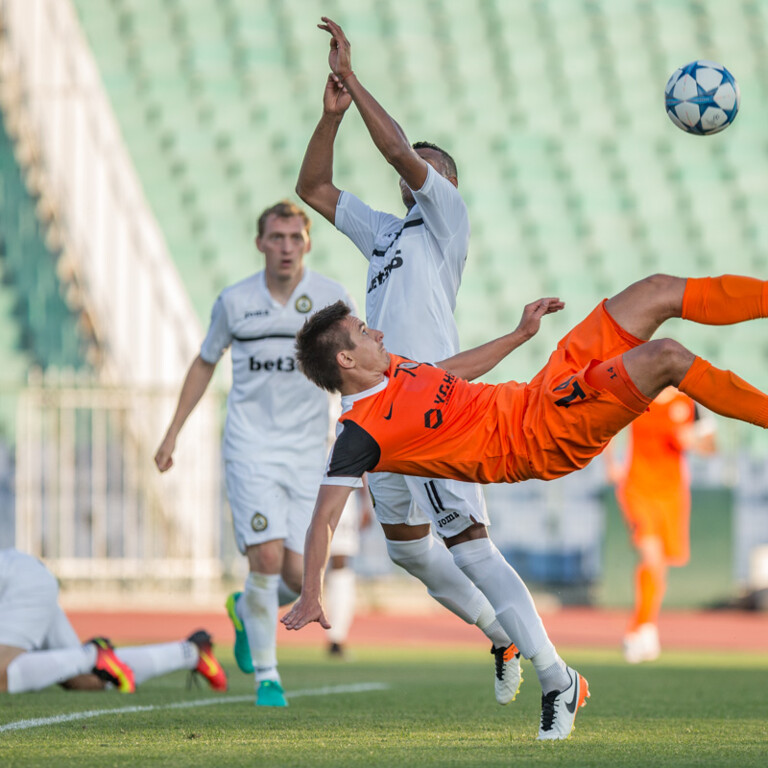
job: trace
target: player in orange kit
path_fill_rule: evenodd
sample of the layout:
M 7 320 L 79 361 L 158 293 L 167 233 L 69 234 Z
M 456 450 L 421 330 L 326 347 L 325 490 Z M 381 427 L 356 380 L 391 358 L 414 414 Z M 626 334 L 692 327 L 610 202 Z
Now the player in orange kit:
M 709 416 L 704 417 L 691 399 L 673 387 L 668 387 L 656 398 L 647 412 L 632 422 L 630 450 L 625 469 L 616 474 L 609 465 L 613 481 L 617 483 L 617 498 L 629 528 L 639 559 L 635 572 L 635 608 L 624 642 L 624 656 L 629 663 L 656 660 L 660 652 L 658 617 L 666 589 L 668 566 L 684 566 L 689 559 L 690 482 L 685 454 L 689 449 L 710 454 L 714 449 L 714 420 Z
M 294 631 L 313 621 L 329 627 L 323 604 L 323 577 L 331 539 L 348 496 L 367 470 L 485 482 L 519 482 L 534 478 L 553 479 L 586 466 L 620 430 L 641 415 L 666 387 L 675 386 L 714 412 L 768 429 L 768 397 L 728 370 L 719 369 L 671 339 L 650 339 L 661 324 L 675 317 L 702 324 L 721 325 L 768 317 L 768 281 L 736 275 L 688 279 L 658 274 L 639 281 L 599 305 L 561 340 L 545 365 L 528 384 L 512 381 L 498 385 L 470 383 L 538 332 L 542 317 L 565 307 L 558 298 L 545 298 L 526 306 L 519 327 L 511 333 L 433 365 L 403 358 L 386 351 L 383 332 L 371 329 L 340 302 L 313 314 L 296 338 L 299 369 L 318 386 L 342 393 L 342 414 L 337 439 L 328 462 L 305 543 L 304 574 L 301 597 L 281 622 Z M 486 526 L 470 517 L 461 521 L 456 513 L 457 533 L 444 539 L 456 563 L 488 598 L 507 634 L 527 659 L 528 628 L 510 603 L 501 556 L 489 540 Z M 586 679 L 566 665 L 568 687 L 543 693 L 539 739 L 568 739 L 578 709 L 589 694 Z

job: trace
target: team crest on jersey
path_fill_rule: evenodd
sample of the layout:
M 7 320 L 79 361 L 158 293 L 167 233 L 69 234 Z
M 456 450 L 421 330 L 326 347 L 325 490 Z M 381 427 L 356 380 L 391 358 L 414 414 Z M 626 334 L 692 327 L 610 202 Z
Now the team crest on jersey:
M 268 525 L 268 520 L 263 514 L 259 513 L 255 513 L 252 518 L 251 523 L 252 529 L 256 532 L 262 532 L 267 529 Z
M 311 299 L 305 294 L 301 295 L 303 296 L 298 297 L 295 303 L 295 308 L 298 312 L 303 313 L 307 313 L 311 310 L 313 305 Z

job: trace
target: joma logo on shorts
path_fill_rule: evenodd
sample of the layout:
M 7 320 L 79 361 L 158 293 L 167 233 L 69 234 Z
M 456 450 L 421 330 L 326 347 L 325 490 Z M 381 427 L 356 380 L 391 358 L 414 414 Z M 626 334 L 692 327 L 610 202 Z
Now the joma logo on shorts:
M 460 515 L 456 512 L 452 512 L 447 515 L 437 520 L 437 526 L 442 527 L 453 520 L 457 519 Z
M 399 255 L 395 255 L 395 257 L 376 275 L 372 278 L 367 292 L 369 293 L 384 283 L 389 278 L 391 271 L 398 268 L 403 265 L 403 260 Z
M 252 371 L 268 371 L 293 372 L 296 368 L 294 358 L 290 357 L 284 358 L 280 357 L 275 360 L 258 360 L 254 357 L 250 357 L 249 362 L 249 369 Z

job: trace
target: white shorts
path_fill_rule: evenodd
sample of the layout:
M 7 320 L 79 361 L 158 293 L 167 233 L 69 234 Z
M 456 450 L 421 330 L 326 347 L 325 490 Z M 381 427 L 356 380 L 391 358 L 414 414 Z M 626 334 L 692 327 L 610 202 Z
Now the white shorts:
M 359 489 L 354 489 L 350 495 L 334 533 L 330 547 L 330 555 L 352 557 L 358 554 L 360 541 L 359 531 L 360 519 L 360 504 L 358 499 Z
M 58 604 L 58 582 L 49 570 L 36 558 L 13 549 L 0 550 L 0 644 L 23 649 L 27 651 L 77 647 L 81 644 L 68 619 Z
M 484 496 L 480 485 L 449 479 L 433 479 L 382 473 L 370 473 L 369 484 L 374 501 L 374 508 L 377 520 L 382 524 L 398 524 L 419 525 L 431 522 L 439 535 L 445 539 L 459 534 L 475 522 L 490 525 Z
M 243 462 L 225 461 L 225 470 L 227 493 L 232 513 L 236 543 L 241 553 L 245 553 L 246 547 L 278 539 L 284 540 L 286 549 L 303 554 L 305 536 L 311 518 L 324 468 L 320 465 L 313 468 L 290 467 L 280 464 L 248 464 Z

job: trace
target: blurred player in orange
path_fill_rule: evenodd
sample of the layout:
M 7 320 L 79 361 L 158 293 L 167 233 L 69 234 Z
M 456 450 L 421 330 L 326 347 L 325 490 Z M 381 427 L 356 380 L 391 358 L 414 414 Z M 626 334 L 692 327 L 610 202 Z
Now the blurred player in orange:
M 639 558 L 635 572 L 635 608 L 624 642 L 624 656 L 629 663 L 655 660 L 660 654 L 658 618 L 666 588 L 668 567 L 685 565 L 689 559 L 690 480 L 685 454 L 689 449 L 708 454 L 715 450 L 714 419 L 709 415 L 703 417 L 693 400 L 673 387 L 668 387 L 660 393 L 646 412 L 631 424 L 631 444 L 625 467 L 617 472 L 609 457 L 609 471 L 617 487 L 617 499 L 629 527 L 633 543 Z

